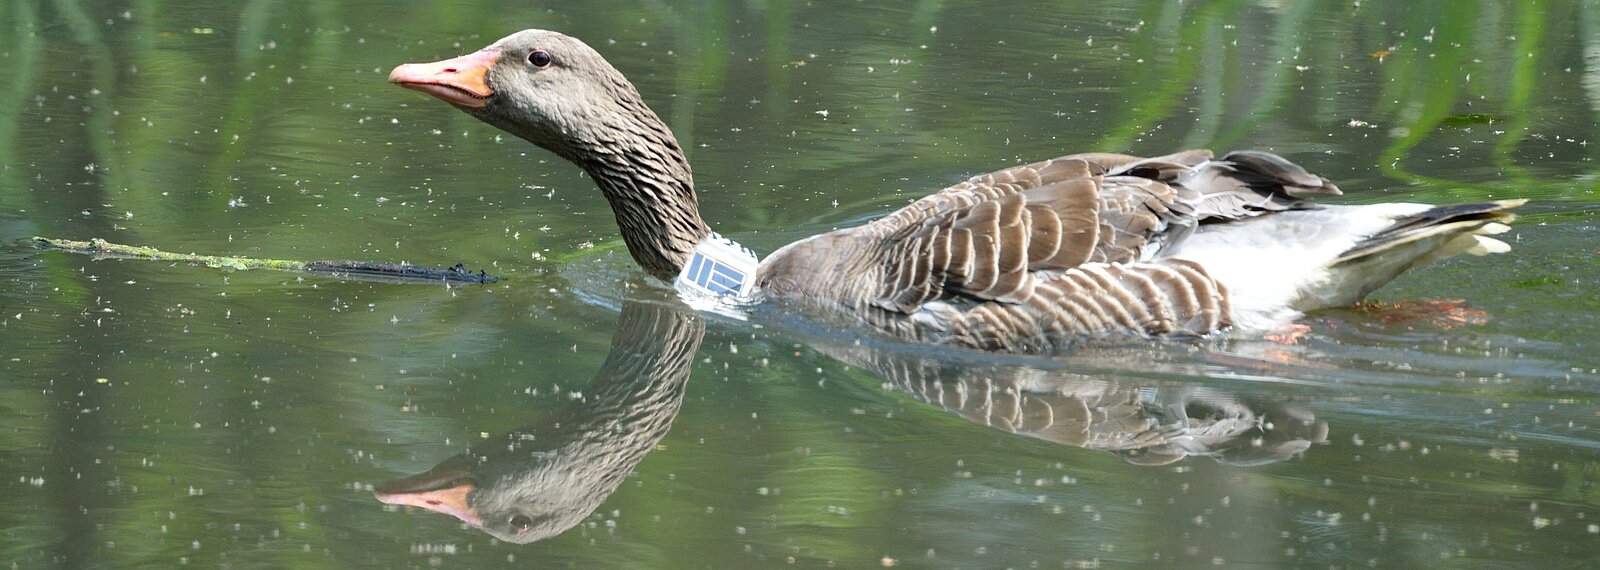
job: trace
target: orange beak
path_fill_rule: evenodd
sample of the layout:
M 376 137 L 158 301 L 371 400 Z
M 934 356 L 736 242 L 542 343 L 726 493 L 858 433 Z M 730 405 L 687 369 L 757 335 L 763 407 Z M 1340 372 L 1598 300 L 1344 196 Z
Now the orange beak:
M 474 527 L 482 528 L 482 522 L 475 510 L 468 504 L 468 495 L 478 488 L 468 477 L 469 473 L 464 470 L 442 465 L 427 472 L 402 479 L 383 483 L 376 487 L 374 494 L 379 501 L 386 504 L 411 506 L 453 516 Z
M 486 99 L 495 93 L 486 83 L 487 72 L 500 56 L 499 51 L 487 49 L 455 58 L 431 63 L 414 63 L 397 66 L 389 75 L 388 81 L 406 88 L 424 92 L 450 103 L 465 107 L 480 108 L 486 106 Z

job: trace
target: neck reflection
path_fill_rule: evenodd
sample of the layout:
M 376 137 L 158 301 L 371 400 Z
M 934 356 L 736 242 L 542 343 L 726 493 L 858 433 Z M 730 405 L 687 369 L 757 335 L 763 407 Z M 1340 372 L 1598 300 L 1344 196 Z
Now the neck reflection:
M 427 472 L 378 484 L 374 492 L 380 502 L 413 506 L 453 516 L 500 539 L 520 544 L 549 538 L 574 527 L 596 509 L 667 433 L 681 406 L 692 361 L 704 335 L 704 319 L 679 308 L 625 300 L 607 358 L 583 392 L 587 397 L 573 402 L 538 423 L 488 439 L 464 453 L 446 459 Z

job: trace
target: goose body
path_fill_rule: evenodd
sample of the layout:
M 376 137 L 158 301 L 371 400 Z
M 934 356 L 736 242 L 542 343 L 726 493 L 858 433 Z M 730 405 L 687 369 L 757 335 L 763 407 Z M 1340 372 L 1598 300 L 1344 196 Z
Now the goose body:
M 1205 335 L 1232 327 L 1266 328 L 1286 323 L 1304 311 L 1353 303 L 1407 269 L 1459 253 L 1496 253 L 1510 248 L 1486 235 L 1505 231 L 1517 201 L 1441 206 L 1397 203 L 1357 206 L 1319 205 L 1297 197 L 1309 193 L 1339 194 L 1337 186 L 1276 155 L 1242 150 L 1216 159 L 1210 151 L 1193 150 L 1152 158 L 1104 153 L 1076 154 L 981 175 L 948 187 L 870 223 L 804 239 L 777 250 L 760 263 L 755 280 L 762 297 L 792 303 L 814 313 L 848 318 L 907 340 L 1003 351 L 1046 351 L 1093 337 L 1128 335 L 1145 337 Z M 699 214 L 690 168 L 675 138 L 622 75 L 584 42 L 555 32 L 526 29 L 467 56 L 434 63 L 399 65 L 389 81 L 430 94 L 573 162 L 588 172 L 611 204 L 630 254 L 650 274 L 671 281 L 711 231 Z

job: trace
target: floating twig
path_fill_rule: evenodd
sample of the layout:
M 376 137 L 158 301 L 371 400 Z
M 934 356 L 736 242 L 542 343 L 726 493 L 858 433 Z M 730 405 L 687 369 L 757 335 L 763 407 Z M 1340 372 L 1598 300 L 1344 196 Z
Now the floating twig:
M 137 259 L 191 263 L 219 269 L 236 270 L 263 269 L 312 273 L 343 279 L 413 282 L 491 283 L 500 280 L 497 276 L 468 270 L 460 264 L 447 268 L 388 263 L 341 260 L 305 261 L 176 253 L 143 246 L 135 246 L 113 243 L 97 238 L 86 241 L 33 237 L 34 246 L 41 248 L 89 255 L 100 258 Z

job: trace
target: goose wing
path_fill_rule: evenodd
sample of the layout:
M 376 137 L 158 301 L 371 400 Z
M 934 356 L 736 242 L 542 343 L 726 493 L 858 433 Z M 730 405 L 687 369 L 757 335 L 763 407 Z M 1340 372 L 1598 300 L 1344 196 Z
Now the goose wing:
M 1191 171 L 1190 166 L 1166 159 L 1141 159 L 1117 154 L 1074 155 L 980 175 L 927 197 L 874 224 L 884 229 L 884 279 L 877 305 L 908 314 L 927 301 L 958 295 L 975 299 L 1019 303 L 1031 297 L 1038 278 L 1087 263 L 1123 263 L 1149 258 L 1167 239 L 1180 238 L 1196 224 L 1192 209 L 1182 195 L 1188 190 L 1162 181 Z M 1203 160 L 1209 153 L 1177 157 L 1184 160 Z
M 1106 153 L 1077 154 L 980 175 L 929 196 L 875 223 L 889 255 L 883 256 L 883 283 L 874 305 L 907 314 L 929 301 L 957 296 L 976 300 L 1021 303 L 1030 300 L 1040 279 L 1048 279 L 1087 263 L 1129 263 L 1152 260 L 1164 249 L 1185 239 L 1200 223 L 1243 219 L 1275 211 L 1310 207 L 1289 192 L 1338 193 L 1337 187 L 1278 156 L 1259 152 L 1236 152 L 1216 161 L 1208 150 L 1191 150 L 1154 158 Z

